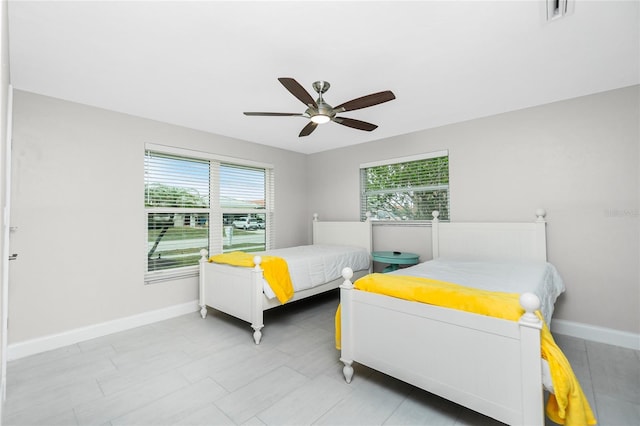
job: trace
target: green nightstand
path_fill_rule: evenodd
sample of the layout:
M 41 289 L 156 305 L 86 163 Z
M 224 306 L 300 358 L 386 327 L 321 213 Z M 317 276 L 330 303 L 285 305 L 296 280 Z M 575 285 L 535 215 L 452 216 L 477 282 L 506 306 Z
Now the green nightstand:
M 419 259 L 419 255 L 414 253 L 403 252 L 383 251 L 374 251 L 372 254 L 372 260 L 375 262 L 386 263 L 390 264 L 383 270 L 384 273 L 394 271 L 398 269 L 400 265 L 413 265 L 418 263 Z

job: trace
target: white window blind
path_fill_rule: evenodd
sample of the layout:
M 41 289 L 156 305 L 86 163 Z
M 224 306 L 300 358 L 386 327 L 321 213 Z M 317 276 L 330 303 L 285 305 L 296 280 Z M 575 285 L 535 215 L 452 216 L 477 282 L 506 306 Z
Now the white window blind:
M 146 282 L 196 275 L 201 249 L 207 249 L 211 254 L 235 250 L 251 251 L 264 250 L 272 246 L 273 228 L 273 168 L 256 166 L 252 161 L 249 165 L 226 163 L 229 159 L 225 157 L 221 160 L 194 152 L 192 157 L 187 150 L 169 149 L 165 152 L 147 149 L 145 153 L 145 204 L 147 231 L 146 236 Z M 251 227 L 235 227 L 241 220 L 251 218 Z
M 209 246 L 208 230 L 210 190 L 209 179 L 209 165 L 207 161 L 154 152 L 146 151 L 145 160 L 145 202 L 147 225 L 147 272 L 155 272 L 197 265 L 200 250 Z
M 366 212 L 370 213 L 373 220 L 400 221 L 415 222 L 430 221 L 432 217 L 431 212 L 437 209 L 440 213 L 440 219 L 449 220 L 449 167 L 447 150 L 439 152 L 378 163 L 372 163 L 361 165 L 360 173 L 361 177 L 361 216 L 364 220 Z
M 145 160 L 145 206 L 150 207 L 174 207 L 179 208 L 202 207 L 209 207 L 209 161 L 185 158 L 172 155 L 146 151 Z
M 272 216 L 273 196 L 268 197 L 267 192 L 273 192 L 272 169 L 222 163 L 220 167 L 220 210 L 222 214 L 224 227 L 222 246 L 222 252 L 239 250 L 246 251 L 261 251 L 271 248 L 273 235 Z

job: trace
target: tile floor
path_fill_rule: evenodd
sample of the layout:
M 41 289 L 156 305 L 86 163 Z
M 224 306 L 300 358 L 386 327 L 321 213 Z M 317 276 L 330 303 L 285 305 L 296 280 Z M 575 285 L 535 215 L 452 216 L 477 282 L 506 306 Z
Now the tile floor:
M 266 312 L 263 342 L 258 347 L 254 344 L 247 324 L 212 311 L 205 321 L 196 313 L 88 341 L 10 362 L 8 368 L 8 395 L 4 410 L 3 425 L 394 425 L 496 425 L 500 423 L 362 366 L 357 366 L 351 386 L 344 383 L 337 352 L 334 348 L 333 319 L 338 300 L 337 291 Z M 602 426 L 640 425 L 640 352 L 564 336 L 555 337 L 565 352 Z

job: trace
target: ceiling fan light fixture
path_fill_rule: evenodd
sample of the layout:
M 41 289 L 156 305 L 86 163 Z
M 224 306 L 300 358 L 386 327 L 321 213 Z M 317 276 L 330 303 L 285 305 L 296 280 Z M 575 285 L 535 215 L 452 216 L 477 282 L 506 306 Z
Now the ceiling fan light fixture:
M 317 124 L 323 124 L 328 122 L 331 120 L 329 116 L 328 115 L 320 114 L 316 114 L 310 118 L 311 121 Z

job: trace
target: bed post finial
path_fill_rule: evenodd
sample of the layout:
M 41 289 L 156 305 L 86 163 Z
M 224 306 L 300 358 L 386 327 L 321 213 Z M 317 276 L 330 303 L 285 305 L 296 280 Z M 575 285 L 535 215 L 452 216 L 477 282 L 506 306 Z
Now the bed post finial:
M 368 211 L 366 212 L 365 213 L 365 222 L 371 221 L 371 219 L 372 213 Z
M 542 324 L 535 312 L 540 308 L 541 304 L 540 300 L 538 296 L 532 293 L 522 293 L 519 299 L 520 304 L 524 308 L 525 312 L 520 319 L 520 321 L 528 324 L 537 325 Z
M 545 222 L 546 211 L 544 209 L 540 208 L 539 208 L 535 210 L 536 218 L 536 222 Z
M 319 217 L 318 213 L 314 213 L 313 216 L 313 221 L 316 222 L 317 222 Z
M 344 269 L 343 267 L 341 274 L 345 281 L 343 283 L 340 287 L 343 288 L 352 289 L 353 287 L 351 280 L 354 274 L 353 270 L 349 267 L 345 267 Z
M 254 269 L 257 271 L 261 270 L 261 266 L 260 265 L 262 261 L 262 260 L 261 256 L 256 255 L 253 259 L 254 263 Z
M 431 220 L 436 221 L 440 220 L 438 219 L 439 215 L 439 210 L 438 212 L 437 210 L 432 212 L 433 219 Z
M 201 249 L 199 253 L 200 253 L 201 257 L 200 261 L 207 261 L 207 259 L 208 251 L 205 249 Z

